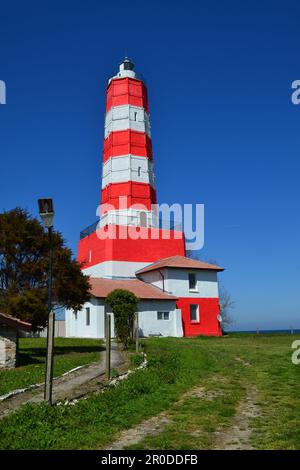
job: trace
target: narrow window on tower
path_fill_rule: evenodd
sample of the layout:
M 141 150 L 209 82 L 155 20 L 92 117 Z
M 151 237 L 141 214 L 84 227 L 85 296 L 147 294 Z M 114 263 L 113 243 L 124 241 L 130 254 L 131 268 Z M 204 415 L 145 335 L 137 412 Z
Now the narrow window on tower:
M 140 215 L 140 223 L 141 227 L 147 227 L 147 214 L 145 212 L 141 212 Z
M 138 177 L 141 177 L 141 166 L 139 166 L 138 169 Z
M 137 113 L 135 110 L 134 115 L 134 121 L 137 121 Z

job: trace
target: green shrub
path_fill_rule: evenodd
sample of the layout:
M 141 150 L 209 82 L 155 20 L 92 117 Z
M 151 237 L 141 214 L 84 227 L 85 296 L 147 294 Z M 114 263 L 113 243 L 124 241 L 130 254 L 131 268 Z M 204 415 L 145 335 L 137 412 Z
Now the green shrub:
M 123 289 L 116 289 L 110 293 L 107 298 L 107 303 L 111 306 L 114 316 L 114 321 L 115 329 L 117 337 L 123 344 L 126 349 L 133 335 L 134 316 L 137 310 L 138 298 L 131 292 L 127 290 Z

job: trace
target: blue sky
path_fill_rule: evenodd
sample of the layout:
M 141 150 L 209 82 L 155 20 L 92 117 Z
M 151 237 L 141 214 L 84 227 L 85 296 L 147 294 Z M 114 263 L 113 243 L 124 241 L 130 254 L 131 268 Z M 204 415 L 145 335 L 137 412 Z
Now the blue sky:
M 293 105 L 290 98 L 292 81 L 300 78 L 299 48 L 300 38 L 299 22 L 300 4 L 296 1 L 192 1 L 110 2 L 92 1 L 12 1 L 0 3 L 1 24 L 0 35 L 0 78 L 7 84 L 7 104 L 0 107 L 0 145 L 1 167 L 0 210 L 22 206 L 37 215 L 37 198 L 45 195 L 54 197 L 56 212 L 56 228 L 60 230 L 75 253 L 80 230 L 94 221 L 100 192 L 104 107 L 106 79 L 116 71 L 119 62 L 126 53 L 135 61 L 137 70 L 145 76 L 149 93 L 156 180 L 159 202 L 205 203 L 205 247 L 202 254 L 207 259 L 214 259 L 227 268 L 220 278 L 236 302 L 234 313 L 236 329 L 300 327 L 299 279 L 300 275 L 299 161 L 300 131 L 300 106 Z

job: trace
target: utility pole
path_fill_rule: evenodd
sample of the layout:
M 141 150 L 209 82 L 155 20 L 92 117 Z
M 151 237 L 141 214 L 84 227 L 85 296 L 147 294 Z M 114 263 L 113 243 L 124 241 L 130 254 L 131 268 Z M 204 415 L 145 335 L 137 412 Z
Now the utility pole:
M 105 322 L 106 326 L 105 330 L 106 336 L 106 377 L 108 381 L 110 379 L 111 371 L 111 315 L 107 314 L 106 315 L 106 320 Z

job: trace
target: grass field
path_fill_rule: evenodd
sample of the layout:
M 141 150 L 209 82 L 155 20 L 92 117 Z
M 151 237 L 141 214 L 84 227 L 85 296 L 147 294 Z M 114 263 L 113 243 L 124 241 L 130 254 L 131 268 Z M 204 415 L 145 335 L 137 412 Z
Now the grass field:
M 119 436 L 120 432 L 164 411 L 169 418 L 169 422 L 159 434 L 149 435 L 137 444 L 130 446 L 135 449 L 207 449 L 216 447 L 219 439 L 217 432 L 230 433 L 238 410 L 250 392 L 255 392 L 253 405 L 259 407 L 259 415 L 249 418 L 249 425 L 252 432 L 250 438 L 252 447 L 259 449 L 300 449 L 300 365 L 293 365 L 291 361 L 291 344 L 293 340 L 300 339 L 300 335 L 242 335 L 235 334 L 222 338 L 165 338 L 149 339 L 144 341 L 149 361 L 148 368 L 133 375 L 117 387 L 102 394 L 92 396 L 72 406 L 48 407 L 44 405 L 26 405 L 20 411 L 1 420 L 0 433 L 0 449 L 88 449 L 103 448 Z
M 26 387 L 32 384 L 43 382 L 44 378 L 45 368 L 46 338 L 21 338 L 19 342 L 20 351 L 19 360 L 19 368 L 8 370 L 0 370 L 0 395 L 4 394 L 16 389 Z M 55 338 L 55 349 L 54 376 L 58 376 L 75 367 L 95 361 L 99 358 L 99 351 L 101 347 L 101 340 L 85 339 Z

